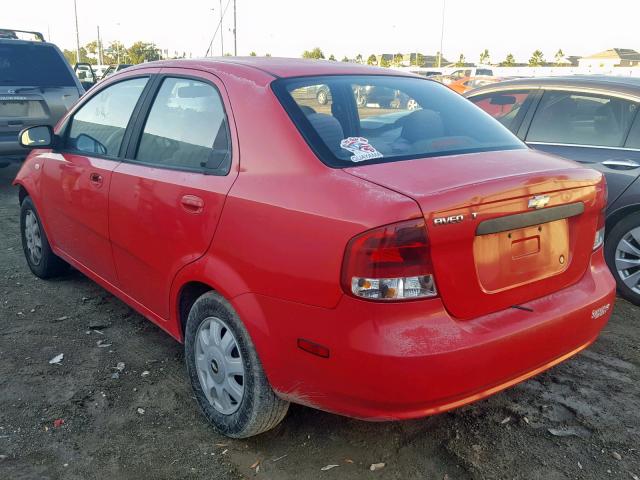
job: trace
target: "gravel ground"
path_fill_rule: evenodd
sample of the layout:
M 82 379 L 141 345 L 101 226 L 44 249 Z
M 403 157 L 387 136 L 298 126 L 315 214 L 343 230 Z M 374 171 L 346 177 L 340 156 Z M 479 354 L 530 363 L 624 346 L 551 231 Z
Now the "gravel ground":
M 493 397 L 453 412 L 421 420 L 390 423 L 365 423 L 294 405 L 284 422 L 272 431 L 249 440 L 229 440 L 213 432 L 201 417 L 186 380 L 182 347 L 117 299 L 77 272 L 53 281 L 42 281 L 31 275 L 23 258 L 19 239 L 17 194 L 10 183 L 17 170 L 13 167 L 0 170 L 0 478 L 101 479 L 181 478 L 358 479 L 637 479 L 640 474 L 640 310 L 619 298 L 612 319 L 597 342 L 587 351 L 548 372 Z M 49 365 L 49 360 L 61 353 L 65 355 L 60 365 Z M 379 471 L 369 471 L 372 463 L 386 463 Z M 327 465 L 339 465 L 327 471 L 320 470 Z

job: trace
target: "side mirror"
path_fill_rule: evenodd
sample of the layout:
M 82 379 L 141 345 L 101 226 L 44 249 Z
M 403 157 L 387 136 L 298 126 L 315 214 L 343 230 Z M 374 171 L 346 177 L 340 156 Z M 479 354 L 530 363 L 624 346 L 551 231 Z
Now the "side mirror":
M 48 148 L 53 146 L 53 142 L 54 136 L 52 128 L 49 126 L 33 126 L 22 130 L 19 135 L 19 142 L 22 147 L 29 148 Z
M 80 134 L 75 140 L 75 145 L 76 149 L 82 152 L 98 154 L 103 155 L 107 155 L 107 150 L 106 146 L 94 138 L 86 134 Z

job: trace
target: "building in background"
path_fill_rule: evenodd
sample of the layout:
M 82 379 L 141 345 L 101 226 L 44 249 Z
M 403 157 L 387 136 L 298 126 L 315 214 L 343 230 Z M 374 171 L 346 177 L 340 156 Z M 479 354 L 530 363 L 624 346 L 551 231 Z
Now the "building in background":
M 624 67 L 629 67 L 640 66 L 640 53 L 635 50 L 631 49 L 614 48 L 591 55 L 583 57 L 579 59 L 579 66 L 589 68 L 601 68 Z

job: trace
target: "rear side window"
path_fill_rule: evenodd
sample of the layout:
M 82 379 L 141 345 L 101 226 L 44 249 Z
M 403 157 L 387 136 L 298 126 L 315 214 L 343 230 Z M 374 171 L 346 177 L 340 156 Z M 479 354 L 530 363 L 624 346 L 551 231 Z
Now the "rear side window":
M 137 102 L 148 80 L 147 78 L 137 78 L 119 82 L 106 88 L 95 95 L 74 114 L 69 127 L 66 145 L 68 149 L 86 153 L 111 156 L 117 156 L 123 139 L 125 130 Z
M 527 141 L 612 147 L 622 147 L 637 110 L 637 104 L 623 99 L 589 94 L 554 91 L 545 92 L 537 109 L 529 130 Z
M 195 80 L 183 78 L 166 78 L 161 85 L 148 116 L 136 155 L 136 161 L 177 169 L 202 171 L 206 169 L 212 173 L 227 174 L 230 164 L 230 138 L 227 120 L 223 104 L 217 89 L 210 84 Z
M 497 92 L 475 96 L 469 99 L 471 101 L 505 126 L 515 133 L 520 124 L 525 113 L 531 98 L 531 92 L 527 90 L 519 91 Z
M 464 98 L 439 83 L 419 78 L 372 75 L 360 76 L 341 75 L 277 80 L 272 83 L 272 88 L 304 137 L 323 162 L 334 167 L 344 167 L 363 162 L 381 163 L 398 160 L 483 151 L 525 148 L 521 142 L 497 122 L 484 114 Z
M 53 46 L 44 44 L 25 44 L 17 42 L 0 44 L 0 85 L 47 87 L 75 87 L 76 85 L 73 75 L 65 59 Z
M 640 149 L 640 114 L 637 114 L 634 124 L 631 129 L 627 138 L 625 146 L 628 148 Z

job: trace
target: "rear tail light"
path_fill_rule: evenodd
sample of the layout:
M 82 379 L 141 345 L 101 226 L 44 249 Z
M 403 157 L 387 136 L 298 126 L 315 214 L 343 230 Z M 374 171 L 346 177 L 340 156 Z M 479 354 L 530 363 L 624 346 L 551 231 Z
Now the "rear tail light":
M 357 297 L 374 300 L 397 300 L 433 297 L 437 295 L 426 229 L 423 219 L 396 223 L 371 230 L 352 238 L 347 246 L 342 271 L 342 286 L 345 291 Z
M 593 250 L 595 250 L 599 248 L 603 245 L 604 241 L 605 231 L 605 209 L 600 211 L 598 220 L 598 224 L 594 239 Z
M 606 182 L 606 178 L 603 176 L 601 181 L 600 192 L 601 197 L 602 201 L 600 214 L 599 215 L 597 228 L 594 239 L 593 250 L 600 248 L 604 244 L 605 230 L 606 214 L 606 210 L 608 199 L 608 186 Z

